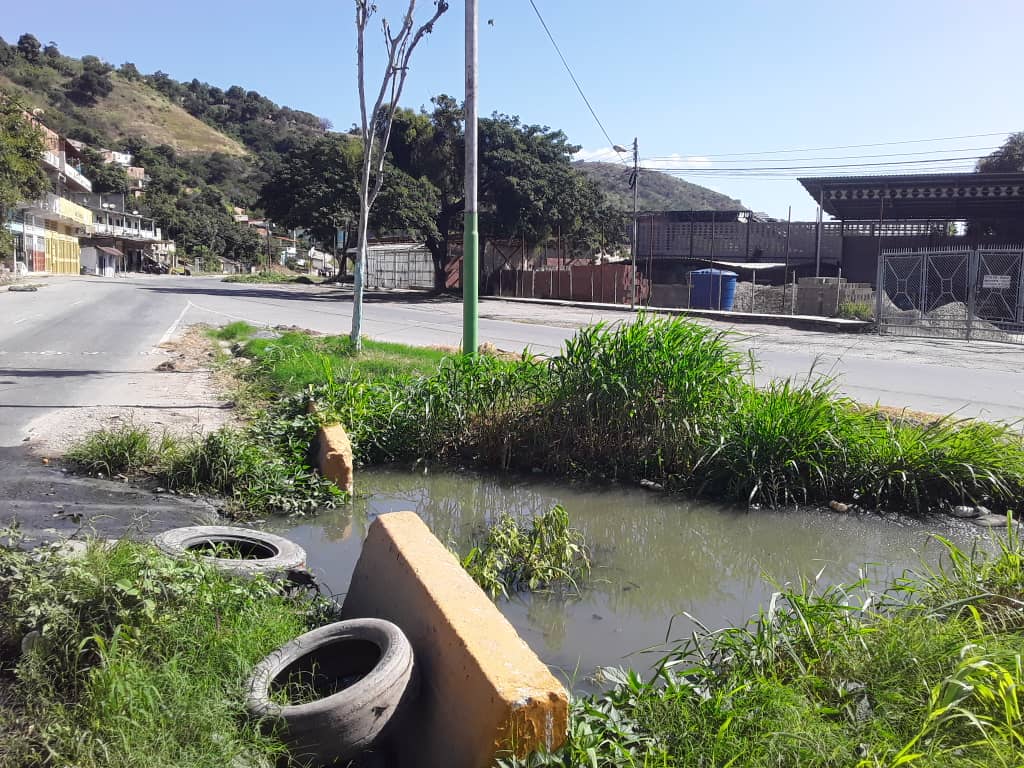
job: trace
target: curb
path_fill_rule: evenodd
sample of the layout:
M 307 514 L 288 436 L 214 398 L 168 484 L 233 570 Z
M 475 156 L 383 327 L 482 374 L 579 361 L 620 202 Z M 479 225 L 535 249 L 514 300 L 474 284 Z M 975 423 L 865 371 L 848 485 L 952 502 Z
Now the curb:
M 641 307 L 640 311 L 666 315 L 689 316 L 739 324 L 745 323 L 786 326 L 800 330 L 811 330 L 836 333 L 857 333 L 874 332 L 875 322 L 799 315 L 783 315 L 733 312 L 729 311 L 690 309 L 667 307 L 649 307 Z M 557 306 L 574 308 L 617 311 L 629 313 L 636 313 L 626 305 L 565 300 L 486 296 L 481 296 L 480 300 L 537 305 Z

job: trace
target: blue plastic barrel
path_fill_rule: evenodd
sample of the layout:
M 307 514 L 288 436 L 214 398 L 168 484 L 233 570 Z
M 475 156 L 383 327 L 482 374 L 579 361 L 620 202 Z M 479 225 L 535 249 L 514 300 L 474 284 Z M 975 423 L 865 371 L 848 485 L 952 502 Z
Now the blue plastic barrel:
M 719 309 L 729 311 L 733 308 L 738 273 L 717 269 L 707 268 L 690 272 L 691 287 L 690 306 L 697 309 Z

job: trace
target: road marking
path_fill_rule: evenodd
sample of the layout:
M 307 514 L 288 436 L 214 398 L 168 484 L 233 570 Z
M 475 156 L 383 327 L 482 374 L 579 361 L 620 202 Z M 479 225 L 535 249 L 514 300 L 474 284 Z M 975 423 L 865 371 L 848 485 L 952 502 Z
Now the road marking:
M 201 311 L 225 317 L 230 319 L 248 322 L 254 325 L 261 326 L 267 328 L 272 328 L 271 324 L 266 322 L 255 320 L 245 317 L 215 310 L 190 302 L 191 306 Z
M 158 354 L 158 348 L 169 341 L 173 337 L 188 311 L 194 304 L 189 300 L 176 319 L 166 331 L 159 341 L 152 349 L 150 354 Z

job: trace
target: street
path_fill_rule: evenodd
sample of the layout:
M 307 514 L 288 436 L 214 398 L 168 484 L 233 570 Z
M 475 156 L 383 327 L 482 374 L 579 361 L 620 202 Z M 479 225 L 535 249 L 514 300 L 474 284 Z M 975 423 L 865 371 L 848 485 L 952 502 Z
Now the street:
M 107 280 L 83 277 L 49 278 L 36 293 L 0 293 L 0 446 L 20 445 L 38 418 L 53 410 L 106 405 L 159 409 L 171 404 L 146 393 L 143 385 L 163 356 L 159 346 L 193 323 L 221 324 L 239 319 L 258 325 L 292 325 L 327 333 L 348 333 L 351 316 L 350 288 L 230 284 L 216 278 L 140 276 Z M 806 376 L 810 371 L 836 377 L 838 390 L 860 401 L 924 411 L 1014 421 L 1024 412 L 1024 348 L 999 344 L 832 334 L 775 327 L 709 323 L 714 327 L 737 332 L 736 345 L 753 352 L 761 367 L 757 378 Z M 579 327 L 599 321 L 618 322 L 629 316 L 625 312 L 508 303 L 496 300 L 481 301 L 480 339 L 505 350 L 553 354 Z M 371 338 L 422 345 L 459 345 L 463 310 L 457 299 L 401 293 L 371 295 L 366 304 L 364 330 Z M 174 407 L 215 408 L 206 401 L 191 403 L 176 391 Z

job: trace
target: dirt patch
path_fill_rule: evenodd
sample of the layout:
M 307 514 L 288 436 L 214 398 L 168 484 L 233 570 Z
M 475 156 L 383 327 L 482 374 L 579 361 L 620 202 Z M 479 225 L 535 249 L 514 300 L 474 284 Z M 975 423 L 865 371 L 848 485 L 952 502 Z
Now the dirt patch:
M 178 338 L 162 345 L 154 352 L 152 369 L 138 377 L 129 397 L 124 398 L 125 405 L 97 405 L 53 410 L 32 423 L 29 428 L 30 439 L 27 444 L 35 455 L 43 457 L 59 456 L 86 433 L 99 429 L 128 424 L 147 427 L 157 435 L 165 433 L 180 436 L 210 432 L 239 420 L 236 410 L 226 395 L 231 385 L 230 375 L 217 365 L 217 344 L 207 337 L 205 326 L 193 326 Z

